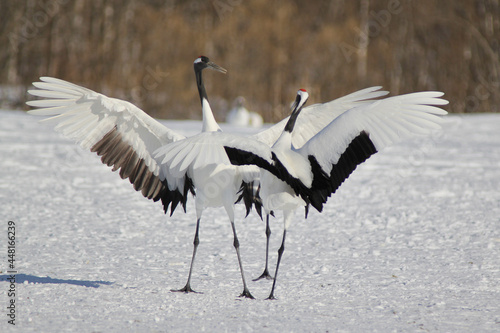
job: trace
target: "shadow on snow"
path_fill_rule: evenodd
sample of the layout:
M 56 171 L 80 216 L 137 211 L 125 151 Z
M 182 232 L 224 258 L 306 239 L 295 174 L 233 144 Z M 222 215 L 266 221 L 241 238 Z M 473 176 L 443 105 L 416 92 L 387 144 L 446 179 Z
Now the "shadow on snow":
M 97 288 L 103 285 L 110 285 L 115 282 L 103 281 L 90 281 L 82 280 L 62 279 L 52 278 L 48 276 L 46 277 L 40 277 L 31 275 L 23 274 L 15 274 L 16 279 L 16 283 L 23 283 L 27 281 L 28 283 L 51 284 L 67 284 L 88 287 Z M 0 281 L 6 281 L 12 275 L 0 275 Z

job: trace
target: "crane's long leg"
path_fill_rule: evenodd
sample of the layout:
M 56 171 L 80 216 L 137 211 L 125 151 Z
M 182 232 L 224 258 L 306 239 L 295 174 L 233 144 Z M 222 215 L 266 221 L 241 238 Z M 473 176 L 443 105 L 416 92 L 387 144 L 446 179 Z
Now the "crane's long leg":
M 268 262 L 269 246 L 271 231 L 269 224 L 269 214 L 267 214 L 266 219 L 266 239 L 267 237 L 266 244 L 266 253 L 265 264 L 265 268 L 262 274 L 257 278 L 252 281 L 257 281 L 264 278 L 268 280 L 274 279 L 273 278 L 270 274 L 268 268 Z
M 244 272 L 241 260 L 239 248 L 239 241 L 237 237 L 234 221 L 231 221 L 232 231 L 233 229 L 234 240 L 233 244 L 235 248 L 241 273 L 243 284 L 243 291 L 240 297 L 246 297 L 251 299 L 255 299 L 254 298 L 251 294 L 246 284 L 245 275 L 244 277 Z
M 271 300 L 275 299 L 274 294 L 278 272 L 279 267 L 282 255 L 284 251 L 285 246 L 286 228 L 284 228 L 282 243 L 278 251 L 278 257 L 274 279 L 272 287 L 270 294 L 267 299 Z
M 194 246 L 192 258 L 189 271 L 188 278 L 186 285 L 182 289 L 176 290 L 170 290 L 173 292 L 183 292 L 187 293 L 191 292 L 198 293 L 192 289 L 190 285 L 191 278 L 192 274 L 193 266 L 197 249 L 197 248 L 199 244 L 199 232 L 200 218 L 197 219 L 196 230 L 195 235 L 193 243 Z

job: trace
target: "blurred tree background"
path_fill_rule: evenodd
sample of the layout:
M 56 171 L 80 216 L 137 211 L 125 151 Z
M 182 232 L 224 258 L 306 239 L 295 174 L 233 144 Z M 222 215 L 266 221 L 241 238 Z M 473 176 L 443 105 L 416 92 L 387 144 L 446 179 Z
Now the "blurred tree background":
M 450 101 L 449 112 L 500 112 L 500 5 L 498 0 L 357 0 L 353 1 L 341 0 L 251 0 L 150 0 L 146 1 L 124 0 L 0 0 L 1 7 L 0 18 L 0 99 L 3 107 L 25 108 L 26 90 L 39 76 L 55 76 L 112 96 L 131 101 L 155 117 L 170 119 L 200 119 L 201 115 L 192 64 L 196 57 L 204 55 L 229 70 L 227 75 L 214 72 L 205 72 L 205 83 L 217 120 L 223 121 L 233 99 L 240 95 L 246 97 L 248 108 L 262 114 L 266 121 L 276 121 L 286 114 L 298 88 L 306 88 L 311 94 L 310 103 L 325 102 L 350 92 L 374 85 L 382 85 L 394 95 L 423 90 L 442 90 Z

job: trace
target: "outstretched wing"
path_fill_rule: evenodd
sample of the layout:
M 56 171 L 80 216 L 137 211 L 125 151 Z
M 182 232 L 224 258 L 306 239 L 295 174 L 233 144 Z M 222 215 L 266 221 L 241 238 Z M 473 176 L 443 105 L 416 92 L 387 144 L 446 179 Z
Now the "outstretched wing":
M 302 159 L 286 163 L 282 163 L 279 158 L 280 154 L 264 143 L 253 140 L 244 141 L 240 139 L 226 140 L 223 145 L 232 164 L 239 165 L 253 164 L 268 171 L 292 187 L 297 194 L 320 211 L 328 198 L 359 165 L 376 152 L 389 145 L 417 134 L 426 134 L 435 129 L 440 128 L 441 117 L 448 112 L 432 105 L 445 105 L 449 102 L 440 98 L 444 93 L 438 92 L 420 92 L 388 98 L 353 108 L 341 114 L 304 144 L 300 149 L 293 149 Z M 306 174 L 303 170 L 290 170 L 297 165 L 304 166 L 303 161 L 307 161 L 312 182 L 295 175 Z M 299 114 L 298 119 L 303 115 Z
M 387 98 L 370 104 L 357 107 L 342 114 L 311 139 L 301 148 L 296 151 L 309 160 L 313 177 L 311 192 L 308 196 L 312 205 L 320 211 L 328 198 L 356 168 L 360 164 L 372 155 L 389 145 L 417 134 L 427 134 L 431 131 L 440 128 L 441 116 L 446 115 L 447 111 L 432 105 L 445 105 L 449 102 L 440 98 L 444 93 L 438 92 L 419 92 Z
M 120 169 L 119 174 L 123 179 L 128 178 L 137 191 L 141 191 L 144 196 L 155 201 L 162 199 L 166 211 L 171 202 L 173 210 L 179 202 L 185 201 L 178 192 L 169 190 L 165 183 L 165 177 L 152 153 L 161 146 L 185 137 L 164 126 L 131 103 L 118 99 L 112 98 L 66 81 L 49 77 L 40 77 L 41 82 L 32 83 L 37 89 L 28 91 L 31 95 L 45 98 L 27 102 L 28 105 L 39 108 L 28 112 L 34 115 L 51 116 L 43 121 L 55 123 L 55 129 L 67 137 L 76 141 L 84 148 L 96 153 L 100 156 L 103 163 L 113 167 L 113 171 Z
M 339 98 L 326 103 L 312 105 L 302 109 L 300 115 L 297 119 L 292 136 L 292 143 L 296 148 L 300 148 L 311 138 L 342 113 L 352 108 L 373 103 L 375 98 L 387 95 L 388 91 L 382 91 L 380 86 L 377 86 L 364 89 Z M 280 136 L 287 122 L 289 117 L 287 117 L 276 124 L 265 130 L 255 134 L 253 138 L 272 146 Z

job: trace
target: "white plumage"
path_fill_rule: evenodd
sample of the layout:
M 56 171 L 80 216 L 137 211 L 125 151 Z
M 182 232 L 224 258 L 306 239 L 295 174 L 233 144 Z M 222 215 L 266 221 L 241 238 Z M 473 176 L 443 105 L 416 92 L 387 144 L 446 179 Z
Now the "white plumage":
M 388 94 L 387 90 L 382 92 L 381 87 L 377 86 L 358 91 L 326 103 L 313 105 L 303 109 L 300 116 L 296 120 L 295 130 L 291 134 L 294 147 L 300 147 L 312 137 L 320 131 L 334 119 L 344 112 L 355 107 L 373 103 L 374 99 Z M 193 137 L 188 138 L 189 146 L 194 154 L 202 154 L 215 149 L 220 157 L 222 149 L 222 141 L 229 142 L 233 140 L 237 143 L 244 143 L 250 150 L 257 149 L 262 143 L 270 147 L 279 139 L 289 118 L 287 117 L 271 127 L 256 134 L 247 139 L 242 138 L 241 136 L 217 132 L 203 132 Z M 263 196 L 267 202 L 268 212 L 282 209 L 281 203 L 288 205 L 292 202 L 302 203 L 302 199 L 294 195 L 293 200 L 286 191 L 289 187 L 284 183 L 279 183 L 272 187 L 263 187 L 264 194 Z M 254 188 L 248 189 L 244 198 L 248 213 L 255 201 L 260 201 L 257 191 L 261 177 L 258 170 L 250 169 L 240 175 L 247 185 Z M 174 154 L 178 153 L 179 148 L 175 147 L 180 143 L 174 143 L 156 151 L 156 158 L 160 158 L 163 166 L 167 169 Z M 264 278 L 270 279 L 271 277 L 268 271 L 267 263 L 270 232 L 269 221 L 269 214 L 266 218 L 266 266 L 262 275 L 257 279 Z M 260 152 L 270 160 L 272 156 L 271 151 Z M 210 161 L 210 156 L 198 159 L 198 161 Z M 263 178 L 272 177 L 268 172 L 263 172 Z M 275 192 L 273 196 L 265 194 L 271 191 Z M 303 172 L 308 169 L 304 168 L 297 168 Z M 223 163 L 222 158 L 216 161 Z
M 243 141 L 237 137 L 227 138 L 225 142 L 226 150 L 236 152 L 229 156 L 234 164 L 258 164 L 292 186 L 303 198 L 310 198 L 310 194 L 300 191 L 301 186 L 311 192 L 316 190 L 311 184 L 312 178 L 316 177 L 310 158 L 314 158 L 321 168 L 322 172 L 329 175 L 335 166 L 354 140 L 362 133 L 366 133 L 376 152 L 391 144 L 414 135 L 426 134 L 433 130 L 440 128 L 441 116 L 448 112 L 431 105 L 444 105 L 448 103 L 445 99 L 438 98 L 444 94 L 440 92 L 422 92 L 392 97 L 359 105 L 343 112 L 304 143 L 298 140 L 297 146 L 293 141 L 299 136 L 288 135 L 290 142 L 283 140 L 276 141 L 273 147 L 257 140 L 251 142 L 247 140 Z M 302 133 L 302 128 L 298 125 L 303 113 L 297 118 L 296 127 L 298 132 Z M 244 159 L 239 160 L 237 152 L 241 152 Z M 258 135 L 254 138 L 259 139 Z
M 373 103 L 375 99 L 387 95 L 389 91 L 383 91 L 379 85 L 374 87 L 366 88 L 358 91 L 325 103 L 311 105 L 305 108 L 301 112 L 301 116 L 297 118 L 295 128 L 292 134 L 292 142 L 295 148 L 299 148 L 312 137 L 315 135 L 333 120 L 346 111 L 355 107 Z M 274 144 L 283 131 L 289 117 L 287 117 L 282 120 L 271 127 L 254 135 L 253 138 L 270 146 Z
M 180 291 L 189 292 L 193 291 L 190 285 L 192 269 L 199 240 L 198 236 L 200 220 L 204 208 L 224 206 L 233 228 L 234 242 L 240 266 L 244 289 L 242 296 L 253 298 L 246 285 L 234 223 L 234 207 L 242 181 L 258 177 L 258 168 L 251 166 L 231 166 L 222 146 L 212 146 L 197 150 L 195 144 L 197 137 L 187 138 L 164 126 L 131 103 L 117 99 L 111 98 L 71 83 L 54 78 L 42 77 L 41 81 L 33 84 L 40 90 L 29 90 L 30 94 L 48 99 L 28 102 L 28 105 L 42 108 L 29 111 L 33 115 L 52 116 L 45 121 L 56 123 L 56 130 L 81 144 L 83 148 L 89 149 L 102 157 L 102 162 L 113 167 L 113 171 L 120 169 L 120 177 L 129 179 L 136 190 L 141 190 L 145 197 L 155 200 L 162 200 L 165 212 L 170 208 L 172 214 L 179 203 L 186 209 L 186 202 L 189 193 L 196 194 L 195 201 L 197 220 L 193 253 L 187 284 Z M 203 119 L 202 132 L 207 133 L 221 131 L 213 115 L 206 93 L 202 78 L 202 69 L 209 68 L 225 73 L 226 70 L 210 61 L 207 57 L 201 56 L 195 60 L 194 65 L 196 80 L 201 102 Z M 159 150 L 165 154 L 154 153 Z
M 324 171 L 328 173 L 331 171 L 331 166 L 337 164 L 339 159 L 353 139 L 363 131 L 367 132 L 375 148 L 379 151 L 389 145 L 414 135 L 425 134 L 440 128 L 439 124 L 442 118 L 436 116 L 444 116 L 447 112 L 433 105 L 444 105 L 449 102 L 439 98 L 444 94 L 440 92 L 421 92 L 386 98 L 370 104 L 356 107 L 342 114 L 305 144 L 296 151 L 306 159 L 310 155 L 314 156 Z
M 32 83 L 38 90 L 29 90 L 29 94 L 49 99 L 29 101 L 27 105 L 42 108 L 28 111 L 31 114 L 50 117 L 42 121 L 56 124 L 55 129 L 67 137 L 77 142 L 85 149 L 98 152 L 102 157 L 103 163 L 113 167 L 113 171 L 121 168 L 120 172 L 121 178 L 129 178 L 135 189 L 142 192 L 145 197 L 158 201 L 164 195 L 162 182 L 165 178 L 165 174 L 160 171 L 159 165 L 152 155 L 155 150 L 162 146 L 171 142 L 184 139 L 184 136 L 167 128 L 130 103 L 122 100 L 111 98 L 88 89 L 59 79 L 47 77 L 41 77 L 41 82 Z
M 101 156 L 104 163 L 119 171 L 121 178 L 127 178 L 147 199 L 162 200 L 165 211 L 170 207 L 172 213 L 180 202 L 185 209 L 188 193 L 196 193 L 195 204 L 198 217 L 192 258 L 187 285 L 180 291 L 191 292 L 190 281 L 198 240 L 199 224 L 203 208 L 213 206 L 222 206 L 226 209 L 233 228 L 234 238 L 244 286 L 243 296 L 252 297 L 246 286 L 234 224 L 234 203 L 242 182 L 261 186 L 260 193 L 265 211 L 268 215 L 274 210 L 284 210 L 284 232 L 276 272 L 284 249 L 286 230 L 290 226 L 292 211 L 298 207 L 312 205 L 320 211 L 328 198 L 360 163 L 384 147 L 414 134 L 424 134 L 439 127 L 440 116 L 447 113 L 434 105 L 447 105 L 440 92 L 425 92 L 392 97 L 381 100 L 372 100 L 387 94 L 378 87 L 368 88 L 327 103 L 314 105 L 300 111 L 308 97 L 306 91 L 299 92 L 291 118 L 287 118 L 268 129 L 248 138 L 221 132 L 211 111 L 201 77 L 201 69 L 207 68 L 208 58 L 200 57 L 195 62 L 195 70 L 202 107 L 203 121 L 202 133 L 188 138 L 167 128 L 130 103 L 102 95 L 93 91 L 59 79 L 44 77 L 33 85 L 39 90 L 29 90 L 30 94 L 46 99 L 27 102 L 40 109 L 28 111 L 34 115 L 51 116 L 44 121 L 55 123 L 58 131 Z M 250 191 L 250 206 L 256 199 L 256 193 Z M 274 298 L 275 278 L 269 299 Z M 226 71 L 211 63 L 215 70 Z M 196 66 L 205 66 L 197 71 Z
M 274 210 L 282 210 L 284 217 L 284 227 L 282 243 L 278 253 L 278 260 L 272 289 L 268 298 L 273 299 L 279 265 L 284 249 L 286 231 L 290 225 L 292 213 L 296 208 L 311 204 L 320 212 L 328 198 L 354 170 L 357 166 L 378 151 L 391 144 L 413 135 L 426 134 L 440 127 L 441 117 L 448 112 L 432 105 L 446 105 L 447 101 L 440 98 L 444 93 L 438 92 L 423 92 L 391 97 L 381 100 L 361 103 L 346 110 L 337 112 L 333 121 L 313 135 L 311 131 L 294 144 L 294 125 L 299 125 L 299 114 L 308 97 L 307 91 L 299 90 L 291 115 L 278 138 L 271 147 L 267 143 L 242 141 L 236 137 L 226 139 L 224 145 L 232 163 L 239 165 L 253 164 L 262 168 L 260 177 L 262 204 L 267 214 Z M 310 110 L 321 110 L 326 104 L 313 106 Z M 306 132 L 303 128 L 298 127 L 297 132 Z

